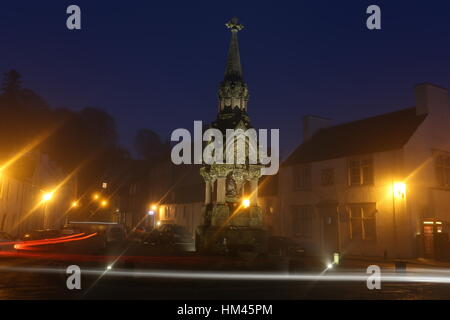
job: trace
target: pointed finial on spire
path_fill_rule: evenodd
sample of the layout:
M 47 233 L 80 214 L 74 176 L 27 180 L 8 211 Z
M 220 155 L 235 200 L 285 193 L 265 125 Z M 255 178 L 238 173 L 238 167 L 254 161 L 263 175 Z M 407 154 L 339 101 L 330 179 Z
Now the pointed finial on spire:
M 231 30 L 232 34 L 229 48 L 228 52 L 227 63 L 224 80 L 242 81 L 242 69 L 240 59 L 239 48 L 237 36 L 237 32 L 243 29 L 244 26 L 238 22 L 238 18 L 234 17 L 226 24 L 227 28 Z
M 237 107 L 242 110 L 247 110 L 247 103 L 249 96 L 246 84 L 244 82 L 239 50 L 238 38 L 237 33 L 245 27 L 238 22 L 238 18 L 234 17 L 226 24 L 227 28 L 231 30 L 231 38 L 228 53 L 224 79 L 221 83 L 219 90 L 219 100 L 220 110 L 224 110 L 225 107 L 235 108 Z
M 244 25 L 240 24 L 237 17 L 233 17 L 229 22 L 225 24 L 227 28 L 231 30 L 232 32 L 234 31 L 236 32 L 242 30 L 244 27 Z

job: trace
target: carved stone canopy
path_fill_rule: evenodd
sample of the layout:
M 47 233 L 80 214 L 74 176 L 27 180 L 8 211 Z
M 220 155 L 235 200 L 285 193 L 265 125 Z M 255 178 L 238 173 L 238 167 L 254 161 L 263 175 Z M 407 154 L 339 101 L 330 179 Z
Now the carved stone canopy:
M 261 165 L 240 165 L 218 164 L 214 164 L 212 165 L 203 167 L 200 169 L 200 173 L 206 182 L 214 182 L 218 178 L 226 178 L 231 172 L 231 176 L 236 183 L 241 183 L 252 180 L 257 179 L 261 176 Z

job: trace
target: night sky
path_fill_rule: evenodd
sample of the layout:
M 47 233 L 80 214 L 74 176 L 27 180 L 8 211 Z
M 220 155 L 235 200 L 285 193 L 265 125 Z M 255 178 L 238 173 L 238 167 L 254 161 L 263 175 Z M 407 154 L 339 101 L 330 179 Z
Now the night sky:
M 0 6 L 0 73 L 15 67 L 23 76 L 24 86 L 33 89 L 44 97 L 52 107 L 65 107 L 77 110 L 89 106 L 100 107 L 115 116 L 123 145 L 130 148 L 135 131 L 140 128 L 151 128 L 167 139 L 173 130 L 180 127 L 192 129 L 194 120 L 212 121 L 217 111 L 217 88 L 223 76 L 230 34 L 224 25 L 235 14 L 246 27 L 239 35 L 244 75 L 250 90 L 249 112 L 254 126 L 261 128 L 279 128 L 285 156 L 301 139 L 301 117 L 305 114 L 314 114 L 332 118 L 337 123 L 413 106 L 413 85 L 426 81 L 450 88 L 450 1 L 351 0 L 333 1 L 138 1 L 43 1 L 3 0 Z M 71 31 L 66 28 L 66 7 L 71 4 L 80 5 L 82 12 L 82 31 Z M 382 12 L 382 30 L 371 31 L 366 28 L 366 7 L 372 4 L 380 5 Z

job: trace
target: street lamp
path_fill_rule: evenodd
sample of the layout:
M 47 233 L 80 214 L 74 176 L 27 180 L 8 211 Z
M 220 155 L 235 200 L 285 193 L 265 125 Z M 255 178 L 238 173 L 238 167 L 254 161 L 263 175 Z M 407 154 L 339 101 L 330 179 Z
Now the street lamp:
M 78 201 L 72 201 L 71 203 L 71 207 L 74 208 L 78 207 L 79 205 Z
M 250 200 L 246 198 L 247 199 L 243 199 L 242 201 L 242 205 L 244 208 L 248 208 L 250 205 Z
M 51 200 L 53 196 L 53 192 L 47 192 L 43 194 L 42 199 L 43 202 L 46 202 Z
M 43 212 L 43 228 L 46 229 L 47 227 L 48 222 L 47 221 L 47 204 L 53 197 L 53 193 L 55 192 L 44 192 L 43 196 L 42 194 Z
M 102 200 L 100 204 L 102 207 L 106 207 L 108 205 L 108 201 L 106 200 Z
M 100 197 L 98 193 L 94 193 L 93 195 L 93 199 L 96 200 L 100 199 L 98 198 Z
M 393 190 L 395 197 L 400 198 L 405 198 L 406 192 L 406 184 L 402 182 L 395 182 L 393 188 L 395 190 Z
M 397 226 L 396 207 L 396 203 L 395 199 L 397 198 L 400 199 L 404 199 L 406 195 L 406 184 L 403 182 L 394 182 L 393 180 L 392 185 L 392 196 L 393 226 L 393 241 L 395 254 L 396 258 L 398 256 L 397 237 Z

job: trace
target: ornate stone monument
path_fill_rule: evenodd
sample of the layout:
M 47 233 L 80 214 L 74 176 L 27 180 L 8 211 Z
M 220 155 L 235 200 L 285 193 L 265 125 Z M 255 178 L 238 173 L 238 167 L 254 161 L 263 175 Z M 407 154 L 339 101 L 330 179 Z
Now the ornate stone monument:
M 249 153 L 252 148 L 247 139 L 245 143 L 245 163 L 212 163 L 201 168 L 199 173 L 203 176 L 205 183 L 205 200 L 203 210 L 204 222 L 197 230 L 196 239 L 196 246 L 198 251 L 207 251 L 216 253 L 240 250 L 264 251 L 266 234 L 262 224 L 262 212 L 258 204 L 258 183 L 261 173 L 261 166 L 257 164 L 250 164 Z M 231 32 L 231 40 L 229 49 L 225 74 L 218 91 L 219 103 L 219 110 L 216 120 L 209 126 L 221 131 L 224 137 L 223 146 L 225 154 L 229 144 L 226 138 L 226 129 L 241 129 L 245 131 L 251 127 L 247 111 L 249 96 L 247 86 L 243 78 L 237 35 L 239 31 L 243 29 L 243 25 L 239 24 L 237 18 L 233 18 L 226 25 Z

